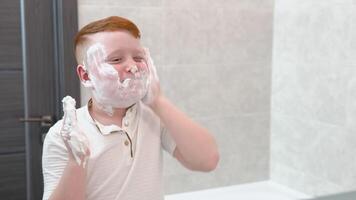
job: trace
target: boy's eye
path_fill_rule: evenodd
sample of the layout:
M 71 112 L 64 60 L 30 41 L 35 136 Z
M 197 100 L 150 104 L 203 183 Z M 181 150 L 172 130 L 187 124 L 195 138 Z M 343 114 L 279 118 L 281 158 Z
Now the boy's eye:
M 108 61 L 111 63 L 116 63 L 121 61 L 123 59 L 119 58 L 115 58 Z
M 143 61 L 143 57 L 134 57 L 134 60 L 137 62 L 142 62 Z

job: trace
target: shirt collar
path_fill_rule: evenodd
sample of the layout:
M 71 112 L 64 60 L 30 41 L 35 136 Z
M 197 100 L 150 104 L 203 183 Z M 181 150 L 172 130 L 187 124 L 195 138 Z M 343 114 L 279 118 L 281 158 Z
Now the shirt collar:
M 113 124 L 109 125 L 104 125 L 94 119 L 90 114 L 89 109 L 91 108 L 92 104 L 92 99 L 90 99 L 87 104 L 86 112 L 88 116 L 87 117 L 92 124 L 96 126 L 99 132 L 103 135 L 108 135 L 112 133 L 124 133 L 125 130 L 129 135 L 133 134 L 137 126 L 138 118 L 138 103 L 135 104 L 129 107 L 124 116 L 122 122 L 122 127 Z

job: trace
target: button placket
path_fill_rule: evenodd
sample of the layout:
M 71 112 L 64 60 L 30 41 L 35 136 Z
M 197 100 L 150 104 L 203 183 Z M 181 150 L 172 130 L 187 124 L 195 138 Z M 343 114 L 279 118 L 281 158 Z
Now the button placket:
M 124 122 L 124 126 L 127 127 L 129 126 L 129 123 L 128 119 L 125 119 Z
M 133 106 L 127 112 L 122 121 L 122 128 L 124 132 L 124 135 L 126 135 L 126 139 L 123 142 L 124 148 L 127 148 L 129 156 L 128 159 L 128 163 L 132 163 L 133 159 L 133 143 L 132 139 L 133 135 L 131 135 L 132 132 L 130 126 L 132 126 L 134 115 L 135 117 L 136 112 Z
M 127 131 L 123 130 L 120 131 L 122 131 L 125 138 L 123 141 L 124 148 L 126 148 L 130 158 L 132 159 L 133 157 L 133 148 L 131 138 Z

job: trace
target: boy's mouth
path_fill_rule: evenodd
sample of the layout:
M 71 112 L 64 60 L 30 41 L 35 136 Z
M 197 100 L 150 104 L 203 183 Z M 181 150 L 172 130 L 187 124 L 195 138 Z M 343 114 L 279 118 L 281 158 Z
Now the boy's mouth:
M 124 79 L 121 83 L 124 88 L 127 88 L 129 84 L 132 79 L 131 78 L 128 78 Z

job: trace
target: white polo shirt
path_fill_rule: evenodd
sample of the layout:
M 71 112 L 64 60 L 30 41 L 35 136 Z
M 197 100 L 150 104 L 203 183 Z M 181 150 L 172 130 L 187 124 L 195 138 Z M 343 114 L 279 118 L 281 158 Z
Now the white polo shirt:
M 88 110 L 88 105 L 82 107 L 77 110 L 78 123 L 81 129 L 88 138 L 90 146 L 91 154 L 87 164 L 86 189 L 86 199 L 89 200 L 164 200 L 163 181 L 163 171 L 162 148 L 173 156 L 173 154 L 176 144 L 164 127 L 159 118 L 152 110 L 143 103 L 139 102 L 127 110 L 126 114 L 122 122 L 122 128 L 115 125 L 105 126 L 93 120 Z M 44 191 L 43 200 L 47 200 L 56 187 L 67 164 L 68 160 L 67 150 L 63 142 L 59 132 L 62 125 L 62 120 L 60 120 L 49 130 L 44 141 L 42 160 L 42 165 L 44 180 Z

